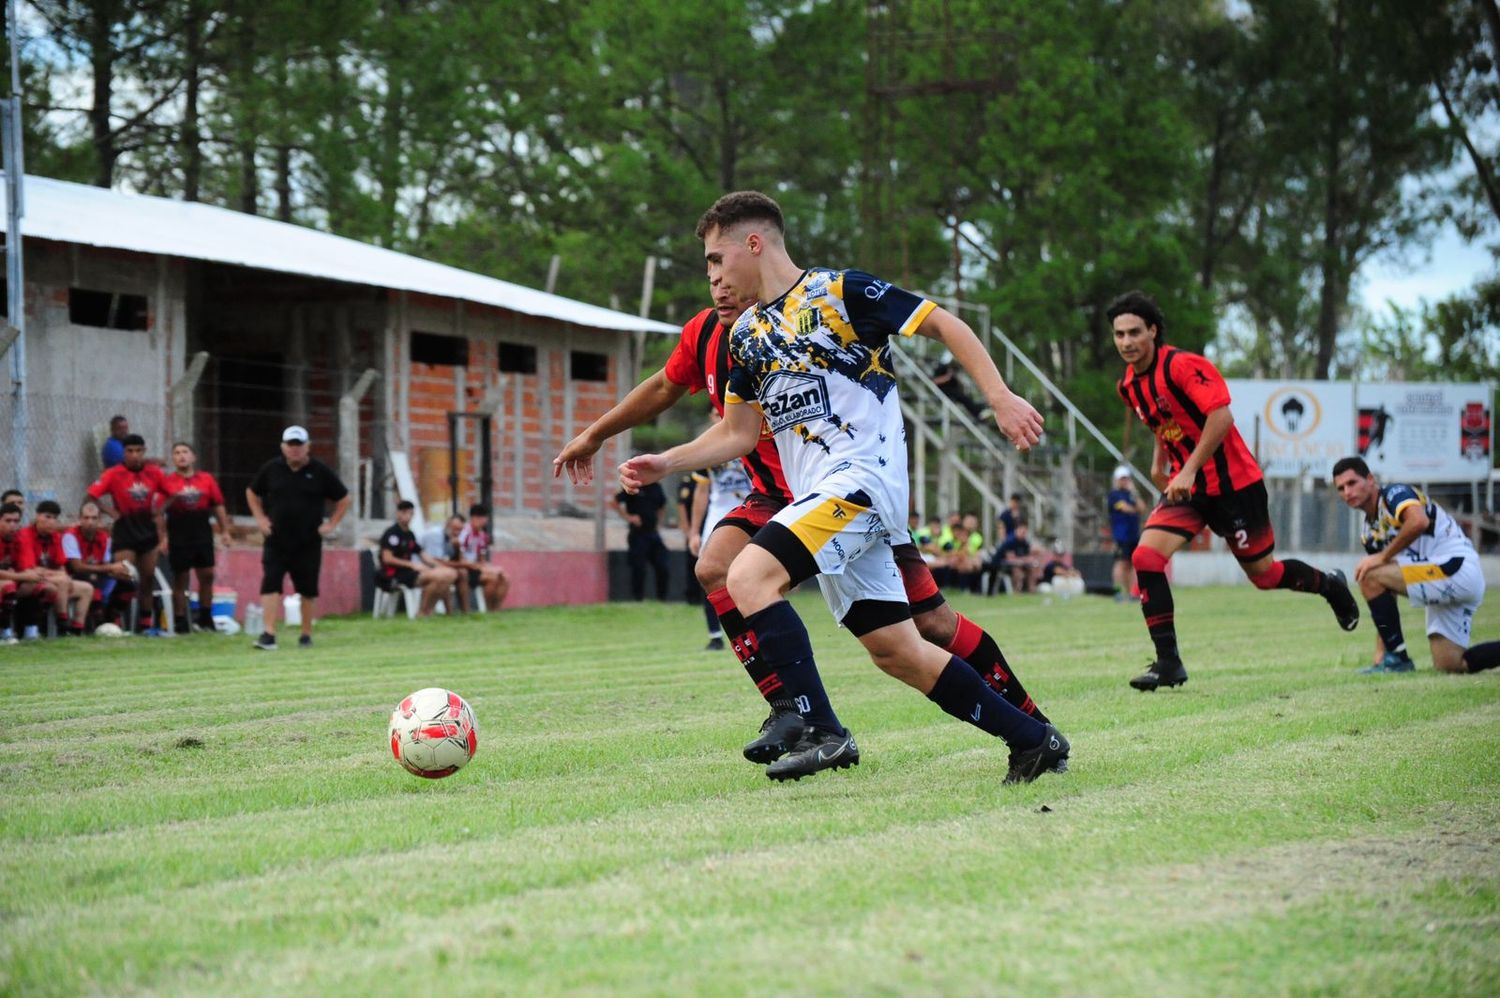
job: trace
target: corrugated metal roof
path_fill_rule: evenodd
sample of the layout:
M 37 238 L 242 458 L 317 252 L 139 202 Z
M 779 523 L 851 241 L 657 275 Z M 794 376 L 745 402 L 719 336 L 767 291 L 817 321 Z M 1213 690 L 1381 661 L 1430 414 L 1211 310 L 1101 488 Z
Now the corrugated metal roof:
M 26 176 L 22 236 L 210 261 L 470 301 L 591 328 L 677 333 L 677 327 L 573 300 L 313 229 L 204 204 L 126 193 L 47 178 Z M 4 212 L 0 212 L 0 231 L 6 224 Z

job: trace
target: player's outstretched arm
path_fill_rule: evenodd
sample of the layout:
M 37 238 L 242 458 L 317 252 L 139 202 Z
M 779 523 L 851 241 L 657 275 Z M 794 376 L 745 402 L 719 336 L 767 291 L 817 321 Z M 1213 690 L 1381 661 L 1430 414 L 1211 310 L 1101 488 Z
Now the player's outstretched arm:
M 566 470 L 573 485 L 588 485 L 593 479 L 593 457 L 604 444 L 615 435 L 651 420 L 673 406 L 688 390 L 667 379 L 664 370 L 659 370 L 636 387 L 619 403 L 597 419 L 566 445 L 553 461 L 554 477 L 558 477 Z
M 995 414 L 996 423 L 1003 434 L 1020 450 L 1027 450 L 1039 442 L 1043 431 L 1043 417 L 1031 404 L 1008 388 L 993 360 L 967 323 L 941 307 L 935 307 L 918 328 L 918 333 L 943 343 L 974 381 Z
M 758 443 L 763 420 L 759 407 L 747 402 L 732 402 L 726 406 L 724 417 L 693 441 L 673 448 L 662 454 L 641 455 L 624 462 L 619 468 L 621 488 L 632 494 L 645 486 L 659 481 L 671 473 L 692 468 L 711 467 L 748 454 Z

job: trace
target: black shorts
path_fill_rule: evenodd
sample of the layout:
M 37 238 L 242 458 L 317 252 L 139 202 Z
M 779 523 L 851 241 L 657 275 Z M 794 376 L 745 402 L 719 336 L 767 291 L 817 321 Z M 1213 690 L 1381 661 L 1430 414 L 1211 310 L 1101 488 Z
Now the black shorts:
M 720 520 L 715 529 L 727 526 L 736 527 L 752 537 L 788 504 L 786 500 L 775 498 L 759 492 L 753 492 L 748 495 L 743 503 L 730 511 Z
M 206 519 L 192 521 L 174 526 L 174 522 L 169 518 L 167 534 L 169 547 L 168 554 L 170 566 L 175 574 L 199 568 L 213 568 L 215 564 L 215 553 L 212 529 Z
M 471 589 L 482 588 L 482 573 L 476 569 L 467 569 L 468 583 Z
M 1274 551 L 1275 537 L 1268 510 L 1268 496 L 1263 479 L 1231 493 L 1222 496 L 1194 495 L 1186 502 L 1168 503 L 1164 500 L 1155 507 L 1147 520 L 1146 529 L 1159 529 L 1191 539 L 1206 526 L 1215 534 L 1225 539 L 1235 557 L 1242 563 L 1254 562 Z
M 1134 551 L 1138 545 L 1139 538 L 1128 541 L 1116 541 L 1114 560 L 1121 561 L 1130 561 Z
M 154 550 L 160 545 L 160 538 L 153 519 L 150 515 L 138 514 L 116 519 L 111 531 L 111 544 L 114 552 L 129 551 L 139 554 Z
M 169 539 L 168 558 L 172 571 L 179 574 L 194 569 L 211 569 L 215 567 L 215 548 L 211 537 L 207 541 Z
M 268 545 L 264 548 L 262 557 L 263 575 L 260 589 L 261 595 L 281 593 L 284 578 L 290 574 L 295 592 L 306 598 L 316 598 L 319 594 L 319 580 L 321 564 L 321 543 L 313 542 L 289 553 Z

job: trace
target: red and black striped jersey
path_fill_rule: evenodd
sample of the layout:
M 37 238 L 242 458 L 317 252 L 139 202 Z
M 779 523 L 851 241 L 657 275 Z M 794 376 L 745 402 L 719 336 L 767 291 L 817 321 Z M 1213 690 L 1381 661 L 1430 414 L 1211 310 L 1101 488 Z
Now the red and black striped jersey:
M 664 372 L 668 380 L 694 393 L 706 389 L 714 408 L 721 416 L 724 411 L 724 394 L 731 364 L 728 331 L 719 323 L 716 311 L 709 307 L 695 316 L 683 327 L 679 342 L 665 365 Z M 753 490 L 776 499 L 789 502 L 792 497 L 784 476 L 779 455 L 768 426 L 763 423 L 759 442 L 754 450 L 743 458 L 743 463 L 750 476 Z
M 1139 374 L 1130 366 L 1116 386 L 1120 397 L 1153 432 L 1170 461 L 1172 475 L 1180 471 L 1200 440 L 1208 414 L 1231 403 L 1228 388 L 1218 370 L 1203 356 L 1167 345 L 1159 347 L 1149 369 Z M 1261 470 L 1237 429 L 1232 425 L 1223 441 L 1197 474 L 1193 490 L 1194 495 L 1218 496 L 1237 491 L 1262 479 Z

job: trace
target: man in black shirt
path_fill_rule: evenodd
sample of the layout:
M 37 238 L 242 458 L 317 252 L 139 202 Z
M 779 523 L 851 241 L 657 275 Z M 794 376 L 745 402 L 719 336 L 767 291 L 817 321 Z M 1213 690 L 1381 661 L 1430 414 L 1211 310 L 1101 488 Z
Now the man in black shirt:
M 290 575 L 295 590 L 302 598 L 300 647 L 311 646 L 311 630 L 319 589 L 322 538 L 333 534 L 352 502 L 346 487 L 329 467 L 309 456 L 308 433 L 302 426 L 290 426 L 284 431 L 281 446 L 282 456 L 263 465 L 246 491 L 247 502 L 264 537 L 261 597 L 265 628 L 253 647 L 273 652 L 277 647 L 275 631 L 284 576 Z M 324 521 L 325 502 L 336 503 L 330 518 Z
M 458 571 L 437 561 L 426 553 L 409 527 L 416 509 L 412 502 L 404 500 L 397 504 L 396 522 L 381 536 L 379 579 L 383 589 L 397 586 L 422 589 L 419 616 L 429 616 L 438 600 L 447 595 L 458 580 Z
M 638 601 L 644 599 L 646 565 L 650 564 L 654 572 L 658 599 L 664 601 L 668 599 L 669 572 L 668 553 L 658 531 L 657 524 L 660 513 L 666 504 L 665 494 L 660 485 L 654 483 L 640 489 L 638 493 L 631 495 L 622 490 L 614 497 L 612 504 L 630 526 L 628 534 L 628 557 L 633 598 Z

